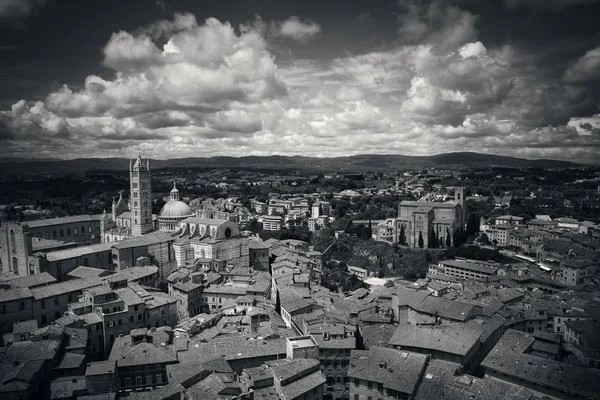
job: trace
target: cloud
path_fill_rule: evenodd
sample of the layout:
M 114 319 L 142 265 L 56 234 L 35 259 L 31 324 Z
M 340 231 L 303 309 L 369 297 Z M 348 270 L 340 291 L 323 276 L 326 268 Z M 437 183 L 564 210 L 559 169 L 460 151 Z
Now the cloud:
M 8 25 L 17 28 L 24 28 L 24 21 L 36 12 L 46 4 L 48 0 L 2 0 L 0 3 L 0 25 Z
M 58 150 L 63 157 L 100 156 L 125 156 L 138 152 L 157 158 L 193 156 L 290 154 L 318 156 L 337 156 L 366 153 L 394 153 L 422 155 L 465 150 L 529 157 L 545 157 L 595 161 L 600 144 L 598 110 L 600 96 L 594 85 L 597 48 L 578 55 L 570 63 L 547 66 L 546 54 L 509 45 L 495 45 L 480 37 L 475 25 L 477 16 L 454 5 L 438 2 L 425 6 L 412 2 L 402 3 L 398 39 L 386 48 L 324 60 L 274 57 L 272 48 L 281 44 L 280 23 L 266 22 L 257 16 L 254 21 L 236 28 L 210 17 L 200 24 L 192 14 L 176 14 L 172 20 L 160 21 L 131 32 L 114 32 L 105 44 L 103 63 L 115 73 L 111 78 L 89 75 L 77 89 L 66 85 L 48 94 L 42 102 L 20 101 L 0 113 L 0 155 L 55 156 Z
M 303 22 L 297 16 L 293 16 L 280 23 L 279 28 L 279 35 L 301 42 L 306 42 L 312 38 L 320 32 L 321 32 L 321 26 L 313 21 L 307 20 Z
M 564 79 L 568 84 L 581 85 L 600 81 L 600 46 L 587 52 L 565 71 Z
M 557 11 L 566 8 L 574 6 L 585 5 L 593 4 L 598 2 L 598 0 L 506 0 L 505 3 L 508 9 L 513 9 L 523 7 L 528 7 L 534 10 L 550 10 Z
M 473 41 L 477 38 L 477 31 L 475 27 L 477 16 L 467 11 L 440 1 L 435 1 L 429 4 L 412 0 L 399 1 L 399 5 L 402 11 L 398 17 L 398 32 L 400 39 L 408 43 L 433 43 L 440 52 L 452 50 L 463 44 Z

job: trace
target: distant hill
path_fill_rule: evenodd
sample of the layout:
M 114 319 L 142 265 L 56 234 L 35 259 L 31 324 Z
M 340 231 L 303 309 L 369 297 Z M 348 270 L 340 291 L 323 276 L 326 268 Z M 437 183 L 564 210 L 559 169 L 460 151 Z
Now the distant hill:
M 212 168 L 229 168 L 263 170 L 293 170 L 323 172 L 332 171 L 403 170 L 420 168 L 496 166 L 525 168 L 529 167 L 544 168 L 559 168 L 580 167 L 584 165 L 572 162 L 544 159 L 531 160 L 521 158 L 465 152 L 423 156 L 389 155 L 358 155 L 345 157 L 325 158 L 294 156 L 256 156 L 234 157 L 221 156 L 206 158 L 187 158 L 163 160 L 151 160 L 150 165 L 154 169 L 181 167 Z M 4 175 L 50 173 L 65 173 L 95 170 L 127 170 L 129 165 L 128 159 L 120 158 L 96 158 L 65 160 L 56 160 L 48 159 L 40 160 L 18 159 L 13 158 L 0 161 L 0 174 Z

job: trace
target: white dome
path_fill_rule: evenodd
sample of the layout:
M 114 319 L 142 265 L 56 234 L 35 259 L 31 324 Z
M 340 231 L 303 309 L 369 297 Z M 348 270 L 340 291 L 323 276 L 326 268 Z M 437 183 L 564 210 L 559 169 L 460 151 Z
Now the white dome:
M 191 210 L 188 205 L 181 201 L 177 200 L 171 199 L 163 206 L 160 212 L 159 217 L 187 217 L 195 215 Z

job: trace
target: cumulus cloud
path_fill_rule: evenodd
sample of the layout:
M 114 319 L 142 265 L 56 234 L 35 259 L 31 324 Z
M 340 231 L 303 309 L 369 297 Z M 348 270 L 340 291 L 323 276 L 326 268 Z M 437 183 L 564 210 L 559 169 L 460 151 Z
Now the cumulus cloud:
M 571 84 L 578 85 L 600 81 L 600 46 L 587 52 L 567 69 L 564 76 L 565 81 Z
M 77 90 L 66 85 L 47 95 L 43 102 L 18 101 L 11 109 L 0 111 L 0 154 L 29 155 L 34 148 L 37 156 L 54 156 L 58 148 L 65 157 L 88 155 L 121 156 L 140 151 L 151 157 L 288 154 L 330 156 L 366 153 L 426 154 L 467 150 L 531 157 L 548 157 L 594 160 L 600 143 L 600 122 L 590 116 L 598 113 L 599 96 L 589 83 L 596 81 L 597 48 L 587 51 L 560 72 L 539 74 L 531 68 L 536 65 L 535 54 L 526 54 L 510 45 L 494 46 L 481 40 L 475 27 L 476 16 L 453 5 L 438 2 L 425 6 L 412 2 L 402 2 L 397 43 L 387 48 L 323 61 L 291 58 L 279 60 L 271 53 L 272 42 L 279 37 L 282 24 L 263 21 L 260 17 L 238 29 L 212 18 L 200 24 L 192 14 L 177 14 L 172 20 L 160 21 L 133 32 L 115 32 L 104 46 L 104 64 L 115 72 L 112 78 L 89 75 Z
M 321 26 L 313 21 L 305 20 L 307 21 L 301 21 L 297 16 L 293 16 L 279 24 L 279 35 L 301 42 L 305 42 L 311 39 L 321 31 Z

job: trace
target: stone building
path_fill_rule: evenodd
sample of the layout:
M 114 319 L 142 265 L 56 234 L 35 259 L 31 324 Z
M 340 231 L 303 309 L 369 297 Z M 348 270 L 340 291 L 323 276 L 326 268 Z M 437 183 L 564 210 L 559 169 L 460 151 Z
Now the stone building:
M 238 266 L 249 266 L 249 259 L 248 238 L 241 235 L 237 224 L 227 220 L 206 219 L 190 217 L 180 223 L 180 233 L 173 245 L 178 268 L 188 263 L 197 263 L 209 265 L 210 264 L 219 270 L 227 265 Z
M 426 248 L 430 247 L 431 241 L 435 239 L 438 248 L 454 243 L 456 232 L 463 232 L 465 227 L 465 188 L 455 188 L 454 201 L 442 202 L 401 201 L 394 231 L 394 241 L 413 247 L 421 247 Z M 433 233 L 435 237 L 429 238 Z

